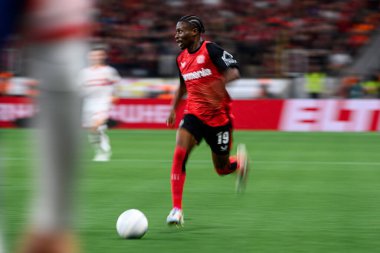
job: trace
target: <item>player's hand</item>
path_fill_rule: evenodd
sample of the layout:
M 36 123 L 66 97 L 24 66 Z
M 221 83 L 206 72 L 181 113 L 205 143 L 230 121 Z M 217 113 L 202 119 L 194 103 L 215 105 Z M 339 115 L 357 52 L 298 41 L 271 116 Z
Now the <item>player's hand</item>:
M 166 122 L 168 127 L 169 127 L 173 128 L 175 124 L 176 116 L 176 115 L 175 111 L 171 111 L 168 117 Z

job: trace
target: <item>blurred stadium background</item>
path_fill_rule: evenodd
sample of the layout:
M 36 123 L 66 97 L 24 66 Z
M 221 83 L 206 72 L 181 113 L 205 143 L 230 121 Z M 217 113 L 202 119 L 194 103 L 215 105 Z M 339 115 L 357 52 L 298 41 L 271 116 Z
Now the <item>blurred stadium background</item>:
M 186 13 L 195 13 L 204 19 L 207 30 L 205 38 L 216 42 L 234 54 L 240 63 L 242 75 L 248 82 L 238 82 L 232 96 L 243 98 L 307 98 L 312 91 L 325 98 L 337 97 L 352 98 L 377 98 L 379 94 L 379 81 L 380 59 L 378 47 L 380 39 L 379 27 L 380 17 L 378 0 L 339 0 L 327 1 L 305 0 L 265 0 L 261 1 L 241 0 L 234 1 L 216 0 L 196 0 L 192 1 L 178 0 L 153 0 L 139 1 L 97 0 L 95 31 L 92 38 L 93 42 L 106 44 L 109 49 L 109 62 L 120 71 L 125 79 L 122 86 L 122 97 L 150 97 L 164 93 L 177 83 L 177 73 L 175 58 L 179 50 L 173 38 L 176 19 Z M 25 70 L 21 52 L 10 44 L 1 54 L 2 82 L 12 75 L 8 92 L 14 96 L 27 93 L 24 88 L 29 82 L 25 79 Z M 161 78 L 152 80 L 147 78 Z
M 112 111 L 112 120 L 120 122 L 119 127 L 152 127 L 151 123 L 162 128 L 169 106 L 165 100 L 171 98 L 178 83 L 178 72 L 174 61 L 179 50 L 174 40 L 174 31 L 176 20 L 181 16 L 188 13 L 195 13 L 204 19 L 207 30 L 205 38 L 216 42 L 234 54 L 239 61 L 242 77 L 228 88 L 233 99 L 252 101 L 243 107 L 237 102 L 234 109 L 237 114 L 253 113 L 251 122 L 241 122 L 241 118 L 237 115 L 237 127 L 248 129 L 275 130 L 303 130 L 298 127 L 284 126 L 283 119 L 291 112 L 299 111 L 294 120 L 305 117 L 302 112 L 306 108 L 313 108 L 324 115 L 306 115 L 306 120 L 314 120 L 318 122 L 339 121 L 348 124 L 324 127 L 324 122 L 300 128 L 318 130 L 378 130 L 378 106 L 376 100 L 380 95 L 380 33 L 379 26 L 380 22 L 379 1 L 375 0 L 318 1 L 276 0 L 257 1 L 241 0 L 236 1 L 208 0 L 185 1 L 181 0 L 166 0 L 128 1 L 98 0 L 95 13 L 96 19 L 91 43 L 107 45 L 109 55 L 109 63 L 121 73 L 123 79 L 118 87 L 120 97 L 125 98 Z M 8 47 L 1 52 L 0 94 L 1 126 L 25 125 L 28 117 L 34 115 L 34 109 L 25 97 L 36 96 L 38 83 L 26 75 L 26 64 L 16 38 L 14 43 L 10 42 Z M 367 99 L 359 102 L 322 102 L 313 101 L 297 102 L 294 106 L 290 100 L 296 98 L 343 99 Z M 258 100 L 272 100 L 276 99 L 283 102 L 269 102 L 263 106 Z M 353 116 L 347 111 L 363 108 L 367 108 Z M 130 99 L 161 99 L 161 102 L 146 100 L 137 102 Z M 364 120 L 366 126 L 358 126 Z

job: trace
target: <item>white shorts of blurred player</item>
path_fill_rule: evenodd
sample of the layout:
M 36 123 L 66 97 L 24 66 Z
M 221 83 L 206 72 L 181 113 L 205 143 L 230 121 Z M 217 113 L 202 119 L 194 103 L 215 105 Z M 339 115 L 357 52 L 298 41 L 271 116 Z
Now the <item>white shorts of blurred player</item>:
M 87 100 L 85 98 L 83 108 L 83 119 L 82 121 L 83 127 L 88 128 L 93 128 L 96 126 L 106 125 L 111 107 L 111 103 L 108 101 L 95 99 Z

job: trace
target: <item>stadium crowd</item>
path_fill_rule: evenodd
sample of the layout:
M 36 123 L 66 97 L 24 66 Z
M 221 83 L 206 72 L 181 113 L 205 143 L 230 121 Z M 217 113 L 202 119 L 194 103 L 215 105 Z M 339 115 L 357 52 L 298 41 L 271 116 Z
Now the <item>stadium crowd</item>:
M 233 53 L 240 60 L 242 75 L 250 77 L 268 77 L 279 76 L 292 71 L 305 72 L 305 61 L 310 68 L 316 67 L 322 71 L 334 74 L 351 63 L 360 48 L 367 43 L 372 33 L 376 29 L 380 19 L 379 0 L 331 0 L 327 1 L 311 0 L 262 0 L 258 1 L 246 0 L 148 0 L 144 1 L 134 0 L 99 0 L 97 24 L 94 40 L 105 42 L 110 45 L 111 61 L 124 75 L 135 76 L 172 76 L 176 71 L 172 65 L 175 57 L 178 52 L 178 48 L 174 41 L 175 21 L 184 14 L 194 13 L 204 19 L 207 29 L 205 38 L 213 40 Z
M 97 0 L 97 7 L 95 11 L 95 22 L 92 40 L 96 44 L 100 43 L 108 46 L 109 63 L 117 69 L 123 77 L 141 78 L 150 77 L 177 77 L 178 71 L 175 61 L 179 49 L 174 39 L 176 21 L 182 16 L 188 14 L 196 14 L 203 19 L 206 29 L 204 39 L 214 41 L 233 54 L 239 61 L 242 78 L 287 78 L 291 80 L 302 77 L 302 86 L 310 97 L 342 97 L 347 98 L 380 97 L 380 66 L 374 66 L 366 76 L 347 71 L 356 61 L 365 47 L 375 36 L 380 37 L 380 0 L 234 0 Z M 10 74 L 16 77 L 22 74 L 23 64 L 18 61 L 20 57 L 17 50 L 8 49 L 5 58 L 3 52 L 0 56 L 0 94 L 6 94 L 5 89 Z M 262 88 L 263 97 L 273 98 L 264 84 Z M 302 97 L 298 91 L 286 97 Z M 331 77 L 336 80 L 325 82 L 324 80 Z M 3 73 L 1 66 L 8 66 Z

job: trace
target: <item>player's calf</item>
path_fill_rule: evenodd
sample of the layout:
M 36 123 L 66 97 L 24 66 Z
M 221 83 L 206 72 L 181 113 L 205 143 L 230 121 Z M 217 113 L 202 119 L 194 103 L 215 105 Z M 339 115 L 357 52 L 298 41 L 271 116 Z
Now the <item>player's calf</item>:
M 236 190 L 237 193 L 240 193 L 244 191 L 246 186 L 247 182 L 249 167 L 249 160 L 248 155 L 245 144 L 239 144 L 237 148 L 237 165 L 238 163 L 237 169 Z

